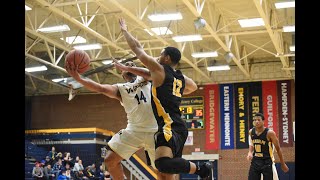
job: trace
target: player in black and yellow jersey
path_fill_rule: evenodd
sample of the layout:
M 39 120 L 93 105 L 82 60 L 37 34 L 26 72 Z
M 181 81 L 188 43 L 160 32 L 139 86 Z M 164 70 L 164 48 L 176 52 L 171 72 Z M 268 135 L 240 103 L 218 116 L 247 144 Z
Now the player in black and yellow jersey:
M 285 163 L 283 157 L 281 149 L 279 143 L 278 139 L 274 131 L 264 127 L 264 115 L 261 113 L 256 113 L 253 118 L 253 122 L 254 126 L 249 132 L 249 150 L 247 158 L 250 162 L 251 159 L 251 163 L 248 180 L 260 180 L 262 174 L 264 180 L 278 180 L 278 176 L 274 162 L 274 155 L 273 153 L 275 148 L 278 154 L 280 161 L 282 170 L 285 172 L 289 172 L 289 169 Z
M 152 80 L 152 96 L 153 100 L 152 105 L 154 113 L 158 123 L 158 131 L 155 136 L 156 143 L 155 148 L 156 148 L 155 167 L 162 173 L 158 173 L 158 179 L 173 179 L 175 174 L 183 173 L 190 174 L 196 174 L 203 178 L 208 178 L 212 172 L 212 165 L 208 161 L 200 166 L 190 161 L 188 161 L 182 158 L 182 151 L 188 135 L 188 130 L 186 124 L 181 118 L 181 113 L 179 107 L 183 94 L 188 94 L 196 90 L 197 86 L 193 80 L 182 74 L 180 70 L 175 69 L 181 58 L 181 53 L 176 47 L 166 47 L 161 52 L 160 57 L 156 58 L 147 55 L 140 43 L 128 32 L 124 19 L 121 18 L 119 21 L 122 32 L 127 42 L 131 49 L 142 63 L 147 67 L 149 74 L 148 73 L 144 76 L 138 68 L 128 67 L 122 66 L 128 71 Z

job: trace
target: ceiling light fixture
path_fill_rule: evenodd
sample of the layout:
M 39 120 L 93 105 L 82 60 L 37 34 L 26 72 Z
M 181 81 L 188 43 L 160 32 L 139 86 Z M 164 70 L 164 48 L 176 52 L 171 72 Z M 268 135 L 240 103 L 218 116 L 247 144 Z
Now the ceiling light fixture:
M 230 52 L 226 52 L 224 56 L 225 59 L 227 63 L 229 63 L 233 60 L 231 59 L 235 56 Z
M 58 32 L 69 31 L 70 29 L 68 25 L 65 24 L 63 25 L 54 26 L 42 28 L 37 29 L 37 31 L 38 31 L 45 33 L 49 33 Z
M 102 45 L 98 43 L 96 44 L 86 44 L 73 46 L 73 48 L 80 50 L 86 50 L 101 49 L 102 47 Z
M 275 5 L 276 9 L 289 8 L 295 7 L 295 1 L 290 1 L 286 2 L 281 2 L 275 3 Z
M 176 20 L 181 20 L 182 18 L 182 16 L 180 12 L 175 13 L 161 14 L 156 14 L 148 15 L 148 18 L 152 21 L 161 21 Z
M 87 42 L 86 39 L 80 36 L 69 36 L 71 37 L 66 37 L 66 42 L 69 44 L 75 44 L 86 43 Z M 59 39 L 63 40 L 65 39 L 61 38 Z
M 295 46 L 293 45 L 289 47 L 290 51 L 295 51 Z
M 204 27 L 205 27 L 206 23 L 205 19 L 201 18 L 203 17 L 198 17 L 195 21 L 194 19 L 194 24 L 196 28 L 196 29 L 200 29 Z
M 25 71 L 30 72 L 45 71 L 47 70 L 47 67 L 43 65 L 44 66 L 37 66 L 33 67 L 25 68 Z
M 283 32 L 295 32 L 295 26 L 283 26 Z
M 25 6 L 25 10 L 27 11 L 32 10 L 32 8 L 26 5 Z
M 61 82 L 62 81 L 66 83 L 67 82 L 67 78 L 55 78 L 57 79 L 52 79 L 53 82 Z
M 196 52 L 192 53 L 192 57 L 196 58 L 211 57 L 217 57 L 218 55 L 217 51 L 212 51 L 210 52 Z
M 114 61 L 112 60 L 105 60 L 101 62 L 106 65 L 109 64 L 110 64 Z
M 193 41 L 197 41 L 202 40 L 202 36 L 200 35 L 186 35 L 182 36 L 175 36 L 171 38 L 176 42 L 180 42 Z
M 265 24 L 262 18 L 253 18 L 249 19 L 239 19 L 238 21 L 241 27 L 243 28 L 247 27 L 251 27 L 264 26 Z
M 207 69 L 209 71 L 219 71 L 226 70 L 230 70 L 230 66 L 228 65 L 219 65 L 217 66 L 208 66 Z
M 166 27 L 158 27 L 154 28 L 151 28 L 151 29 L 155 34 L 160 35 L 164 35 L 173 34 L 173 32 L 169 29 Z M 151 36 L 155 35 L 147 29 L 143 29 L 150 34 Z

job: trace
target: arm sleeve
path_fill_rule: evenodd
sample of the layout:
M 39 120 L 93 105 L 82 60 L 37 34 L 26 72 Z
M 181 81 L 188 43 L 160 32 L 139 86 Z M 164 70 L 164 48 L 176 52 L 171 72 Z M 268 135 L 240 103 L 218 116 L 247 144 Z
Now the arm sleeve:
M 248 137 L 249 142 L 249 146 L 253 146 L 252 140 L 250 134 Z

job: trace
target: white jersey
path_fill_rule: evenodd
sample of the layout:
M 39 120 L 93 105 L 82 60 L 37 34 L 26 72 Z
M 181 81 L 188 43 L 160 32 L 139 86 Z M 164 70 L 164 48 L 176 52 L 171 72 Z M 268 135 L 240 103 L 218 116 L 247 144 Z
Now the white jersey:
M 121 104 L 124 108 L 127 115 L 128 123 L 126 129 L 133 131 L 140 132 L 156 132 L 158 129 L 157 121 L 155 119 L 151 104 L 151 83 L 140 76 L 137 76 L 136 80 L 132 83 L 129 82 L 125 83 L 117 83 L 122 100 Z

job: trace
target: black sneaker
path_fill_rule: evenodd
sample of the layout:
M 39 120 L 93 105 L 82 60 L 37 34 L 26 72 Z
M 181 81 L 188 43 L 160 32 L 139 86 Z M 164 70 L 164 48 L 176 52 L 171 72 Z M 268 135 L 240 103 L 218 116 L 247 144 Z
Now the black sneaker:
M 203 174 L 199 175 L 202 179 L 207 180 L 208 180 L 212 179 L 213 167 L 211 163 L 209 162 L 204 162 L 206 163 L 202 164 L 200 168 L 202 172 L 204 172 Z

